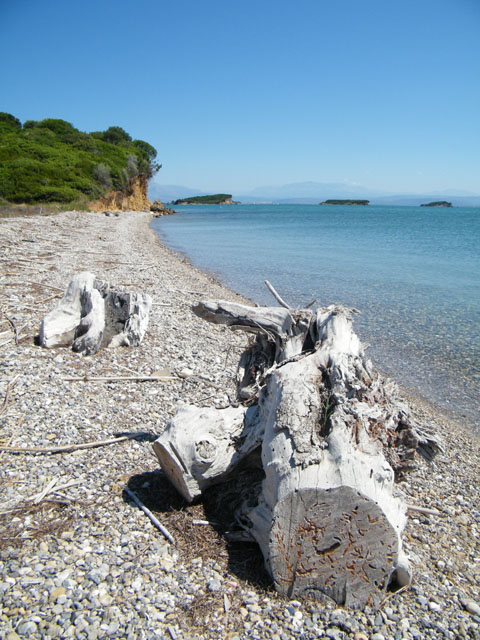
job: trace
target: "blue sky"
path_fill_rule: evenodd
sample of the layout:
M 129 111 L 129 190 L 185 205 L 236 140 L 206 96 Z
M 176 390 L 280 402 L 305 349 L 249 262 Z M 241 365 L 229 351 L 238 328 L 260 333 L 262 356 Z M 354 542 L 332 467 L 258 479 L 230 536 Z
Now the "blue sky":
M 86 132 L 117 125 L 154 145 L 163 168 L 155 179 L 158 183 L 187 185 L 206 191 L 244 192 L 257 186 L 306 181 L 355 183 L 390 192 L 428 192 L 451 188 L 480 193 L 480 0 L 241 0 L 138 0 L 134 1 L 0 0 L 0 108 L 23 120 L 58 116 Z

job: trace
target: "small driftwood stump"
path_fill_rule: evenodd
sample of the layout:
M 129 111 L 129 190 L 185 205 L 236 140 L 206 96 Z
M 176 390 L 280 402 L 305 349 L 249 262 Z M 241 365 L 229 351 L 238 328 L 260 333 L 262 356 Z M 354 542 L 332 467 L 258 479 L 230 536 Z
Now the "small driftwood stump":
M 393 492 L 395 470 L 399 474 L 410 468 L 416 450 L 431 458 L 438 445 L 433 437 L 414 423 L 394 384 L 380 377 L 364 354 L 361 343 L 352 328 L 352 310 L 339 306 L 293 311 L 277 296 L 283 307 L 251 307 L 228 302 L 201 302 L 194 310 L 205 319 L 258 334 L 240 360 L 238 376 L 238 395 L 249 407 L 206 409 L 189 406 L 180 409 L 153 446 L 163 470 L 188 502 L 198 496 L 205 487 L 225 479 L 246 456 L 259 447 L 265 476 L 254 507 L 246 503 L 239 519 L 260 546 L 277 591 L 289 597 L 326 593 L 338 603 L 353 607 L 378 606 L 392 580 L 402 587 L 410 582 L 409 563 L 402 550 L 401 534 L 406 524 L 406 505 Z
M 65 293 L 55 309 L 45 316 L 41 324 L 39 337 L 40 345 L 47 348 L 72 345 L 73 350 L 87 355 L 96 353 L 102 346 L 137 345 L 142 341 L 146 330 L 152 301 L 149 295 L 144 294 L 120 292 L 112 289 L 105 283 L 96 279 L 94 275 L 88 272 L 82 272 L 72 278 Z

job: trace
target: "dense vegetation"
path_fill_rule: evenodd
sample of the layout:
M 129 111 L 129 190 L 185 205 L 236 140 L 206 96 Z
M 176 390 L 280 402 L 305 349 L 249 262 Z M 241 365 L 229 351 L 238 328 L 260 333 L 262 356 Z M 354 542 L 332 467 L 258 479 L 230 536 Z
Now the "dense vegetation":
M 369 200 L 344 199 L 329 199 L 319 204 L 326 205 L 369 205 Z
M 134 180 L 140 176 L 150 179 L 160 167 L 155 161 L 157 151 L 148 143 L 141 140 L 134 140 L 121 127 L 113 126 L 104 131 L 83 133 L 64 120 L 58 119 L 47 119 L 39 121 L 26 121 L 22 124 L 17 118 L 7 113 L 0 113 L 0 198 L 13 203 L 57 202 L 62 203 L 95 199 L 112 190 L 128 192 Z
M 227 200 L 232 200 L 232 194 L 213 194 L 215 195 L 198 196 L 190 197 L 182 199 L 179 199 L 173 202 L 174 205 L 189 204 L 220 204 Z

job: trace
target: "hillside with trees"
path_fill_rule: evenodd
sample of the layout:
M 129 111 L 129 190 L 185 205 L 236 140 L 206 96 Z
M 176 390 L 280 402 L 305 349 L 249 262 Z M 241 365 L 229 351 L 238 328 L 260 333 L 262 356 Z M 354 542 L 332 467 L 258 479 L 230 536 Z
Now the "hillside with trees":
M 146 183 L 161 167 L 155 160 L 157 152 L 153 146 L 142 140 L 132 140 L 131 136 L 119 126 L 111 126 L 105 131 L 86 133 L 80 131 L 71 124 L 61 119 L 27 120 L 23 124 L 13 115 L 0 112 L 0 198 L 11 203 L 41 203 L 56 202 L 60 203 L 87 202 L 100 198 L 111 192 L 129 193 L 134 183 L 140 179 Z

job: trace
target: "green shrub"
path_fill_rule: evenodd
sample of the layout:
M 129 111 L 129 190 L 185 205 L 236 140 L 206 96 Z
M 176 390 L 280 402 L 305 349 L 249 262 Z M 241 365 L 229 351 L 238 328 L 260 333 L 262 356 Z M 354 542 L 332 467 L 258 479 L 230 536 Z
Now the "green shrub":
M 21 128 L 21 122 L 17 118 L 10 114 L 5 112 L 0 112 L 0 135 L 4 133 L 15 132 L 19 131 Z
M 62 202 L 82 201 L 100 197 L 112 188 L 129 193 L 132 182 L 137 176 L 151 177 L 161 166 L 153 162 L 157 154 L 156 150 L 146 142 L 137 140 L 132 142 L 130 135 L 120 127 L 111 127 L 104 132 L 85 133 L 78 130 L 71 124 L 61 119 L 30 120 L 25 122 L 22 129 L 20 121 L 9 114 L 0 114 L 0 196 L 13 203 Z
M 109 167 L 103 164 L 99 164 L 94 167 L 93 174 L 95 179 L 99 181 L 101 185 L 107 189 L 111 189 L 112 185 L 112 180 Z

